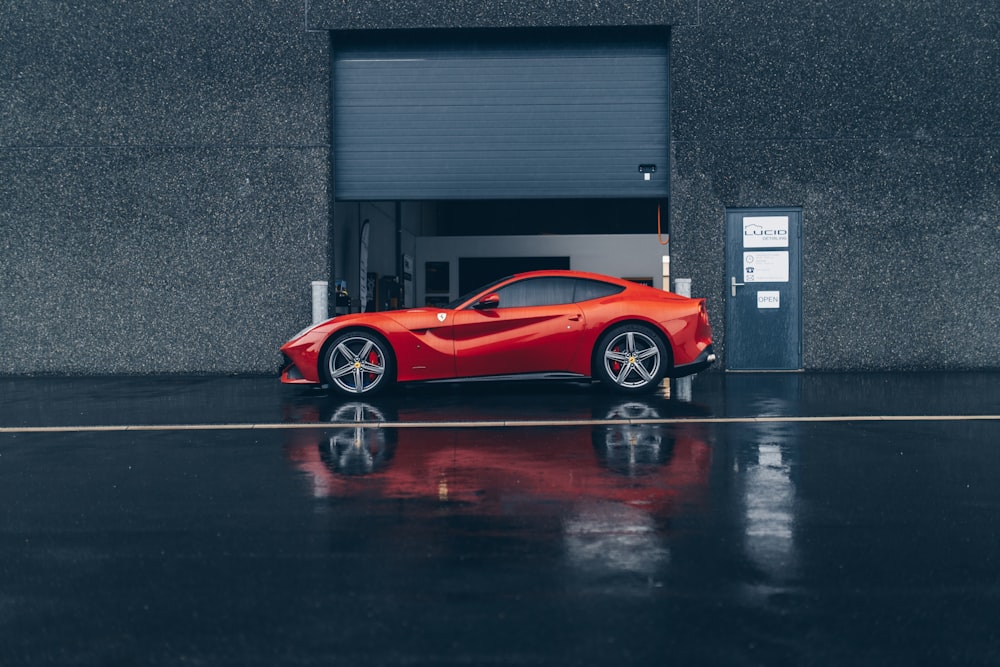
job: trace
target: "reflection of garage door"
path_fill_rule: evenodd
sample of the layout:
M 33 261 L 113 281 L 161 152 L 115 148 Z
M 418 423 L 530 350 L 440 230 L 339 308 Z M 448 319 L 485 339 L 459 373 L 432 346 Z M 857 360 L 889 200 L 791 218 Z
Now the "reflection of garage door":
M 335 192 L 337 200 L 393 200 L 616 197 L 663 197 L 668 193 L 667 96 L 667 43 L 664 35 L 592 40 L 516 41 L 498 38 L 456 42 L 436 34 L 435 39 L 398 40 L 398 35 L 375 43 L 335 36 L 334 90 Z M 655 165 L 655 173 L 645 175 L 639 165 Z

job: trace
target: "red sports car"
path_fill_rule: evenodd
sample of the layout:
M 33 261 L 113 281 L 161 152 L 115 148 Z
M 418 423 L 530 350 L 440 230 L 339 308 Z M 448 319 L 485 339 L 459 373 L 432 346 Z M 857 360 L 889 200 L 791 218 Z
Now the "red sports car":
M 715 361 L 709 322 L 703 299 L 692 299 L 617 278 L 575 271 L 550 270 L 523 273 L 503 278 L 443 306 L 343 315 L 307 328 L 283 345 L 282 382 L 293 384 L 323 384 L 349 395 L 372 394 L 396 382 L 531 378 L 574 379 L 594 378 L 623 393 L 653 390 L 664 377 L 680 377 L 698 372 Z

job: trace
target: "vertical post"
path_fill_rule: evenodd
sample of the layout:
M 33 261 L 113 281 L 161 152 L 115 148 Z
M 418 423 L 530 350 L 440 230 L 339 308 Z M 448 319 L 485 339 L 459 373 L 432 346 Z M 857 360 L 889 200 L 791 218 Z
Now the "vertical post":
M 327 211 L 327 227 L 326 244 L 327 274 L 328 284 L 336 284 L 339 273 L 341 277 L 349 277 L 338 268 L 336 258 L 338 249 L 336 241 L 336 216 L 338 208 L 336 204 L 335 169 L 333 140 L 331 136 L 326 157 Z M 327 81 L 332 81 L 336 52 L 334 46 L 334 31 L 327 31 L 327 51 L 328 55 L 327 66 Z M 336 312 L 336 290 L 327 290 L 327 312 Z M 335 108 L 334 85 L 328 85 L 329 96 L 328 101 L 331 112 Z M 360 203 L 358 203 L 358 211 L 360 219 Z M 332 123 L 328 128 L 332 133 Z
M 674 292 L 680 296 L 691 297 L 691 279 L 687 278 L 674 278 Z
M 681 378 L 677 378 L 674 383 L 674 391 L 671 395 L 680 400 L 690 402 L 692 399 L 692 376 L 686 376 Z M 674 278 L 675 294 L 691 298 L 691 284 L 692 280 L 688 278 Z
M 312 297 L 312 323 L 317 324 L 328 319 L 328 281 L 311 281 Z
M 403 272 L 403 252 L 402 243 L 403 235 L 402 212 L 402 202 L 396 200 L 394 213 L 395 215 L 395 246 L 394 250 L 395 254 L 396 272 L 397 280 L 400 286 L 402 296 Z M 403 307 L 401 296 L 399 306 Z

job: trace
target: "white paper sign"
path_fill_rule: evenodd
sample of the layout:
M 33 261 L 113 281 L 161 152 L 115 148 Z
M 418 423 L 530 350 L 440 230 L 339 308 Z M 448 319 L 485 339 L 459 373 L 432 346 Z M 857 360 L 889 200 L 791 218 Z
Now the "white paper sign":
M 754 282 L 758 283 L 767 282 L 789 282 L 789 253 L 785 251 L 764 251 L 762 252 L 744 252 L 744 277 L 743 282 L 748 283 Z
M 789 218 L 785 216 L 761 216 L 759 217 L 744 217 L 743 222 L 743 236 L 745 248 L 781 247 L 789 247 Z
M 780 291 L 757 291 L 757 305 L 758 309 L 780 309 Z

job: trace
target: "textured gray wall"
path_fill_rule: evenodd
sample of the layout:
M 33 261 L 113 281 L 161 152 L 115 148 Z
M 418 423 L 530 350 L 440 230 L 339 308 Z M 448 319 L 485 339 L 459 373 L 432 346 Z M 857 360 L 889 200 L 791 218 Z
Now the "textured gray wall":
M 305 31 L 303 4 L 256 1 L 171 2 L 167 0 L 91 1 L 15 0 L 0 8 L 0 271 L 0 373 L 246 372 L 276 369 L 278 344 L 301 327 L 309 308 L 309 280 L 326 278 L 329 65 L 327 34 Z
M 687 24 L 698 21 L 698 7 L 702 0 L 562 0 L 404 0 L 308 0 L 307 22 L 311 29 L 356 30 L 427 28 L 499 28 L 625 26 L 645 25 L 660 26 Z
M 405 28 L 672 25 L 672 271 L 694 278 L 694 292 L 709 297 L 714 326 L 723 339 L 724 303 L 723 231 L 725 207 L 802 206 L 804 223 L 804 360 L 809 369 L 961 368 L 1000 367 L 1000 255 L 998 145 L 1000 26 L 994 0 L 861 0 L 857 1 L 603 0 L 486 0 L 118 1 L 11 0 L 0 11 L 0 373 L 247 372 L 273 369 L 276 347 L 308 313 L 308 280 L 327 277 L 329 62 L 327 30 Z
M 672 266 L 693 278 L 695 292 L 708 296 L 716 332 L 724 335 L 724 211 L 726 207 L 797 206 L 803 207 L 804 365 L 813 369 L 997 368 L 1000 364 L 1000 292 L 995 281 L 1000 269 L 1000 18 L 994 0 L 942 3 L 935 0 L 863 0 L 849 3 L 785 0 L 750 3 L 716 0 L 702 2 L 698 25 L 679 26 L 672 32 L 673 96 Z

